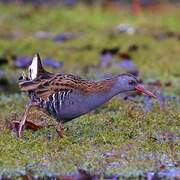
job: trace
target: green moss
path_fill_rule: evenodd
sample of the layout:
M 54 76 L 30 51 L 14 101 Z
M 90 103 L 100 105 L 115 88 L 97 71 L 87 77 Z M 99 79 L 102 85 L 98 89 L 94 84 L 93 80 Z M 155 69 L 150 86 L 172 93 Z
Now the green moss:
M 98 113 L 92 113 L 65 124 L 66 131 L 66 135 L 63 139 L 59 139 L 54 129 L 52 128 L 45 128 L 36 132 L 25 130 L 23 139 L 18 139 L 12 135 L 10 131 L 6 129 L 2 129 L 0 136 L 0 161 L 2 172 L 7 171 L 17 173 L 17 168 L 23 169 L 25 167 L 34 171 L 34 173 L 41 173 L 46 171 L 64 173 L 76 171 L 77 167 L 81 167 L 88 170 L 97 172 L 97 171 L 109 173 L 121 172 L 125 173 L 132 172 L 132 169 L 137 170 L 145 171 L 150 170 L 156 170 L 157 163 L 158 164 L 170 162 L 174 163 L 178 161 L 177 153 L 179 146 L 176 140 L 163 139 L 160 133 L 167 132 L 171 132 L 174 136 L 178 136 L 178 130 L 176 127 L 179 120 L 179 116 L 178 109 L 170 109 L 163 111 L 154 110 L 147 114 L 145 114 L 139 111 L 131 110 L 134 105 L 126 104 L 122 102 L 113 101 L 107 106 L 113 106 L 114 103 L 117 108 L 115 112 L 110 112 L 108 107 Z M 23 105 L 16 100 L 13 105 L 18 106 L 22 109 Z M 8 119 L 10 112 L 11 114 L 10 108 L 7 108 L 6 120 Z M 106 157 L 102 155 L 107 153 L 111 153 L 113 157 Z M 12 102 L 7 99 L 4 103 L 9 106 Z M 10 99 L 14 99 L 12 95 Z M 154 141 L 152 137 L 157 140 Z M 2 124 L 4 121 L 2 118 Z

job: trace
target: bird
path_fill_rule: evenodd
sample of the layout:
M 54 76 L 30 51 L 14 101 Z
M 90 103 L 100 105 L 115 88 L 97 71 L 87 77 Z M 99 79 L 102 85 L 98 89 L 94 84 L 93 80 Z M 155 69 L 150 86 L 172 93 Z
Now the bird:
M 61 135 L 63 136 L 63 124 L 74 119 L 86 114 L 107 102 L 113 97 L 121 93 L 135 91 L 147 95 L 151 97 L 156 98 L 154 94 L 144 88 L 137 79 L 136 77 L 130 74 L 121 74 L 117 75 L 101 80 L 88 80 L 75 75 L 62 73 L 51 73 L 44 69 L 39 53 L 38 53 L 33 57 L 31 65 L 28 68 L 28 72 L 26 76 L 24 73 L 19 77 L 18 83 L 20 88 L 22 92 L 27 92 L 29 99 L 26 105 L 25 110 L 19 123 L 18 136 L 21 137 L 23 128 L 27 119 L 29 113 L 32 107 L 36 107 L 55 119 L 57 123 L 56 128 L 60 128 Z

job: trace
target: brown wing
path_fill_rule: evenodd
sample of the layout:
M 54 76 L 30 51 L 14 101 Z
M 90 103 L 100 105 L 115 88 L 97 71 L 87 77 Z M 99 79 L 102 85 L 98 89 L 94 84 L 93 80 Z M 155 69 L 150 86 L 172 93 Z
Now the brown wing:
M 77 76 L 65 74 L 58 74 L 60 73 L 54 74 L 49 73 L 45 73 L 40 75 L 36 79 L 32 81 L 28 80 L 21 80 L 19 81 L 19 85 L 22 91 L 27 91 L 27 92 L 31 91 L 35 92 L 37 96 L 45 100 L 51 95 L 56 92 L 67 90 L 73 90 L 71 91 L 77 90 L 85 94 L 88 94 L 93 92 L 109 90 L 114 82 L 114 80 L 110 79 L 97 82 L 98 81 L 93 81 L 85 80 Z

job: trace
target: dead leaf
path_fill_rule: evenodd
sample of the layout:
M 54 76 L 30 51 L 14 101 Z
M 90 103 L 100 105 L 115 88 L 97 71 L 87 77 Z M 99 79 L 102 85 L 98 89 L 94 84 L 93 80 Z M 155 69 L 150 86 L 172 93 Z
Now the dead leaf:
M 26 121 L 24 126 L 23 131 L 25 129 L 29 129 L 35 131 L 36 131 L 42 128 L 47 126 L 44 122 L 40 123 L 35 123 L 31 121 Z M 11 121 L 9 125 L 9 129 L 13 131 L 14 132 L 18 132 L 19 126 L 20 121 Z

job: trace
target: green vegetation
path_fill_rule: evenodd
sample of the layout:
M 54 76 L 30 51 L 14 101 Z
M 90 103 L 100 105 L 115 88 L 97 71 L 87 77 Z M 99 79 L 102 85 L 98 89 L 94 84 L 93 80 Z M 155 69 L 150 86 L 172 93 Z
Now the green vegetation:
M 78 167 L 86 169 L 91 172 L 95 172 L 105 174 L 118 173 L 122 173 L 126 175 L 137 174 L 149 171 L 158 171 L 164 164 L 168 169 L 170 163 L 174 168 L 178 163 L 180 147 L 178 143 L 179 132 L 180 108 L 179 104 L 169 103 L 165 109 L 160 109 L 159 104 L 155 102 L 153 108 L 150 112 L 145 114 L 135 102 L 122 101 L 115 97 L 111 102 L 91 113 L 65 124 L 66 135 L 63 139 L 59 139 L 55 131 L 51 126 L 35 132 L 29 130 L 25 130 L 23 139 L 18 139 L 8 130 L 7 125 L 16 115 L 18 118 L 23 111 L 27 98 L 24 94 L 16 93 L 8 95 L 2 92 L 0 98 L 0 172 L 10 174 L 23 174 L 27 170 L 32 170 L 34 173 L 41 174 L 48 172 L 54 172 L 64 174 L 75 171 Z M 180 50 L 179 41 L 177 38 L 169 38 L 159 41 L 152 37 L 152 33 L 157 33 L 171 31 L 177 32 L 180 28 L 179 18 L 180 19 L 179 9 L 174 8 L 168 12 L 164 12 L 155 15 L 145 12 L 137 16 L 133 16 L 125 11 L 114 11 L 101 9 L 100 7 L 91 7 L 90 9 L 81 5 L 75 8 L 41 7 L 10 5 L 0 5 L 0 54 L 33 55 L 38 51 L 44 57 L 50 57 L 55 59 L 64 60 L 64 65 L 59 71 L 85 76 L 89 78 L 94 78 L 94 72 L 86 71 L 87 67 L 99 64 L 99 53 L 102 48 L 118 46 L 124 52 L 130 44 L 135 44 L 146 47 L 139 50 L 133 53 L 133 59 L 140 71 L 140 75 L 145 81 L 152 80 L 160 80 L 163 82 L 172 81 L 172 86 L 162 89 L 169 95 L 180 95 L 179 76 L 180 78 L 180 58 L 179 54 Z M 75 38 L 61 43 L 55 43 L 51 39 L 41 40 L 34 37 L 34 34 L 39 31 L 46 31 L 54 33 L 58 33 L 66 31 L 75 33 Z M 121 23 L 127 23 L 137 28 L 138 32 L 133 35 L 119 34 L 113 32 L 114 27 Z M 18 78 L 21 70 L 14 69 L 11 61 L 2 68 L 8 72 L 10 77 Z M 45 118 L 51 125 L 53 120 L 41 113 L 33 110 L 32 115 L 34 122 Z M 106 69 L 102 72 L 107 73 L 113 71 L 118 74 L 118 70 Z M 16 38 L 10 38 L 13 34 Z

